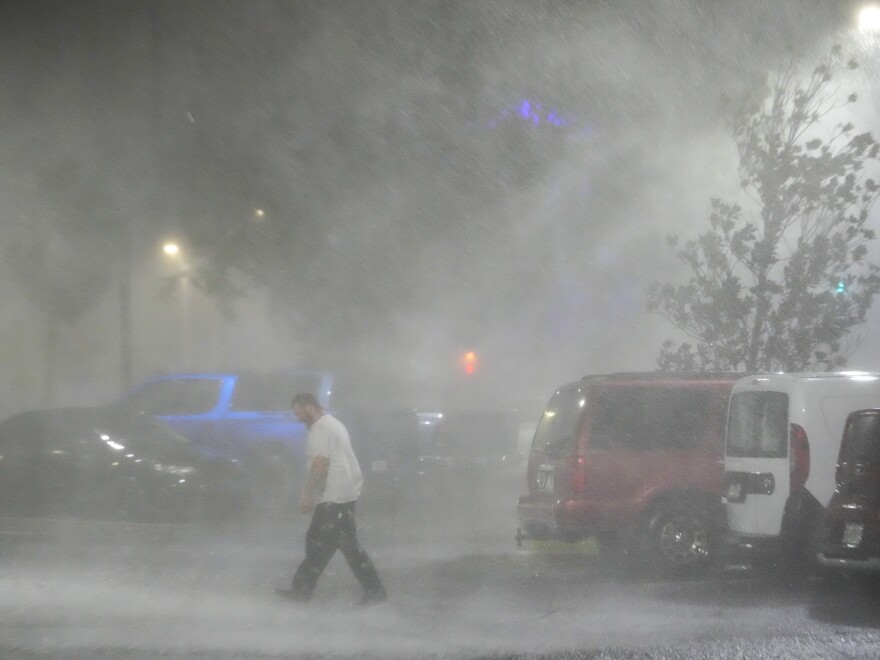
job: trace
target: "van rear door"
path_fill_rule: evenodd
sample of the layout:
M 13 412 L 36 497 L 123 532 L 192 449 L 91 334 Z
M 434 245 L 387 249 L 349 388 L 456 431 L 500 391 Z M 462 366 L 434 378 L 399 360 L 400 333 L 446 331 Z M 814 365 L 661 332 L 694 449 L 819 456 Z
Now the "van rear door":
M 727 513 L 729 529 L 735 533 L 774 536 L 780 533 L 783 514 L 790 490 L 790 469 L 788 453 L 789 435 L 789 396 L 784 392 L 765 390 L 739 390 L 732 394 L 728 420 L 725 465 Z
M 555 497 L 558 485 L 557 478 L 562 476 L 561 466 L 571 451 L 579 418 L 586 402 L 586 389 L 580 385 L 569 385 L 559 389 L 550 400 L 536 429 L 531 448 L 528 466 L 528 480 L 530 494 Z

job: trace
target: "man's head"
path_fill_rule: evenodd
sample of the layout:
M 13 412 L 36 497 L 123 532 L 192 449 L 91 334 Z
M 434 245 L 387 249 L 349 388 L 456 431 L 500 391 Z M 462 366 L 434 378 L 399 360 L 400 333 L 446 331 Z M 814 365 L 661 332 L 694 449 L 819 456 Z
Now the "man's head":
M 294 396 L 291 404 L 294 414 L 300 422 L 304 423 L 309 426 L 319 419 L 323 413 L 322 407 L 313 394 L 309 393 L 299 393 Z

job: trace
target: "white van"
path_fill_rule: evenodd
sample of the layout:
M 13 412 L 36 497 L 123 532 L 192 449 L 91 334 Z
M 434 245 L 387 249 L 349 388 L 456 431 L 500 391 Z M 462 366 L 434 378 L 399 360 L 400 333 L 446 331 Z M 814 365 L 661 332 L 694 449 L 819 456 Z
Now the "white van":
M 880 373 L 845 372 L 841 373 L 777 373 L 748 376 L 735 382 L 731 395 L 726 436 L 725 467 L 725 500 L 729 530 L 725 544 L 726 558 L 731 562 L 779 559 L 797 564 L 813 554 L 813 541 L 819 531 L 822 515 L 834 492 L 836 462 L 845 422 L 849 413 L 858 409 L 880 407 Z

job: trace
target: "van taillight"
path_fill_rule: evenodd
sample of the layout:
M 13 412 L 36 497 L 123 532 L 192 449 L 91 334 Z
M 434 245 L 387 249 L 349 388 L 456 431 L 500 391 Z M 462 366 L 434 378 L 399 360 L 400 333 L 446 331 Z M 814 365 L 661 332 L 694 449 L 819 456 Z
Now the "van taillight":
M 803 427 L 797 424 L 790 424 L 790 445 L 789 449 L 790 467 L 790 486 L 792 490 L 803 487 L 809 476 L 810 470 L 810 455 L 809 444 L 806 432 Z
M 571 456 L 567 459 L 568 467 L 568 481 L 571 493 L 584 493 L 586 485 L 586 457 L 582 455 Z

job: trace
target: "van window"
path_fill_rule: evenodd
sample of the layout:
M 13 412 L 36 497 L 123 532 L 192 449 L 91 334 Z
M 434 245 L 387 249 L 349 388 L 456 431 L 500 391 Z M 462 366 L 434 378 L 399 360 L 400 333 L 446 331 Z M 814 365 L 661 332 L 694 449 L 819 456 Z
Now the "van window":
M 590 432 L 590 446 L 596 448 L 665 449 L 685 449 L 699 446 L 705 436 L 711 402 L 711 392 L 683 388 L 628 387 L 606 390 L 597 397 L 594 410 L 595 417 Z
M 559 390 L 552 398 L 543 413 L 535 433 L 532 446 L 532 452 L 561 455 L 569 451 L 572 445 L 579 416 L 585 404 L 585 393 L 582 389 Z
M 880 463 L 880 415 L 874 414 L 861 414 L 851 417 L 846 426 L 844 434 L 844 441 L 841 448 L 840 462 L 845 463 L 873 464 Z
M 812 429 L 812 434 L 818 442 L 821 438 L 825 438 L 835 447 L 839 447 L 839 442 L 842 436 L 841 431 L 845 425 L 849 414 L 854 411 L 873 408 L 877 405 L 878 398 L 876 394 L 868 392 L 855 392 L 845 395 L 825 396 L 820 399 L 818 408 L 821 412 L 824 429 Z
M 304 373 L 276 373 L 272 374 L 244 374 L 238 377 L 229 408 L 234 411 L 254 411 L 269 412 L 288 411 L 293 396 L 298 393 L 307 392 L 320 397 L 321 378 L 318 374 Z
M 785 458 L 788 454 L 788 395 L 784 393 L 764 391 L 765 392 L 736 392 L 731 399 L 727 437 L 727 455 L 737 457 Z

